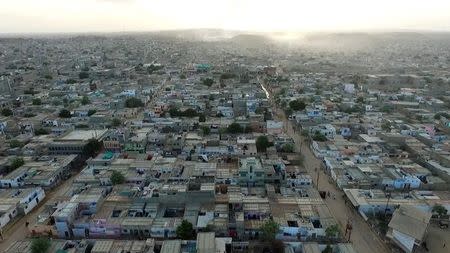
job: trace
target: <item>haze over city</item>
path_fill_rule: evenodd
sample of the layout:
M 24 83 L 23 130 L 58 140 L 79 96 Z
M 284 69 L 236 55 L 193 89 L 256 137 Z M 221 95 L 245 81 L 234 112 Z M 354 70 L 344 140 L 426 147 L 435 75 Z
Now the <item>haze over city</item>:
M 152 0 L 31 0 L 0 0 L 0 33 L 42 33 L 147 31 L 174 29 L 214 28 L 232 30 L 302 32 L 335 31 L 373 31 L 426 30 L 441 31 L 450 30 L 450 2 L 445 0 L 399 0 L 395 1 L 387 0 L 372 1 L 350 0 L 320 0 L 316 1 L 296 0 L 281 0 L 277 1 L 265 0 Z
M 450 244 L 450 0 L 291 0 L 0 0 L 0 253 L 377 253 L 448 253 Z

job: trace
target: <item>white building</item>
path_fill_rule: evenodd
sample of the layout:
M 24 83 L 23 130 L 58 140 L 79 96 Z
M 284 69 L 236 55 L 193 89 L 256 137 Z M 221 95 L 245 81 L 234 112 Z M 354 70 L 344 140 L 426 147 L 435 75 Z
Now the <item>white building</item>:
M 355 85 L 353 84 L 347 83 L 349 84 L 344 84 L 344 91 L 347 93 L 353 94 L 355 91 Z
M 269 120 L 266 123 L 266 127 L 268 135 L 269 134 L 275 135 L 282 134 L 283 130 L 283 122 L 281 121 L 277 121 Z
M 415 247 L 420 245 L 426 234 L 430 220 L 432 215 L 431 212 L 425 212 L 421 210 L 411 206 L 400 206 L 394 213 L 390 222 L 388 225 L 389 229 L 386 235 L 389 238 L 403 250 L 408 253 L 413 252 Z
M 39 187 L 35 188 L 17 189 L 12 189 L 4 190 L 0 191 L 0 228 L 2 228 L 18 215 L 20 214 L 25 215 L 27 214 L 42 201 L 45 197 L 45 193 L 43 189 Z

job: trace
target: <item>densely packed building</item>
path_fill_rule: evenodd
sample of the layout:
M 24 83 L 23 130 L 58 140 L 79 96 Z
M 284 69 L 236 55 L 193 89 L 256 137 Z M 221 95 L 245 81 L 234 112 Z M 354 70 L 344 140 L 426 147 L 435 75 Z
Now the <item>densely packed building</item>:
M 51 252 L 316 252 L 364 252 L 364 244 L 354 237 L 366 233 L 383 241 L 382 245 L 410 252 L 422 247 L 428 233 L 444 233 L 435 226 L 448 224 L 450 167 L 449 157 L 449 80 L 447 43 L 435 42 L 433 50 L 420 44 L 409 45 L 402 51 L 396 43 L 387 41 L 384 50 L 348 51 L 344 53 L 306 46 L 298 48 L 266 42 L 253 47 L 239 40 L 202 42 L 157 33 L 151 34 L 41 38 L 0 38 L 0 224 L 5 252 L 29 252 L 33 242 L 24 237 L 52 237 Z M 26 230 L 18 239 L 13 235 L 19 220 L 26 220 Z M 446 53 L 433 58 L 437 51 Z M 341 208 L 335 201 L 346 202 Z

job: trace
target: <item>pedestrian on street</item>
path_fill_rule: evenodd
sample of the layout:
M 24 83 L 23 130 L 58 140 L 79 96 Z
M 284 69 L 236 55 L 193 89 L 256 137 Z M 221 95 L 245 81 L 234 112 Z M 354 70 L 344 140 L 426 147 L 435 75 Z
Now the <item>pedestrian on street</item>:
M 443 244 L 443 248 L 445 248 L 446 244 L 444 242 Z
M 25 225 L 28 229 L 29 224 L 29 223 L 30 222 L 26 221 Z

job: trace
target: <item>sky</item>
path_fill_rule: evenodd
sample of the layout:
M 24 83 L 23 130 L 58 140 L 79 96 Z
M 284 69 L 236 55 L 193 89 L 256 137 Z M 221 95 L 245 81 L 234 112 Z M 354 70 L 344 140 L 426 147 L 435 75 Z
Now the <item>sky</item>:
M 175 29 L 214 28 L 234 30 L 259 31 L 294 31 L 309 32 L 332 31 L 360 31 L 375 30 L 379 31 L 412 30 L 421 30 L 450 31 L 450 0 L 0 0 L 0 33 L 108 32 L 127 31 L 149 31 Z

